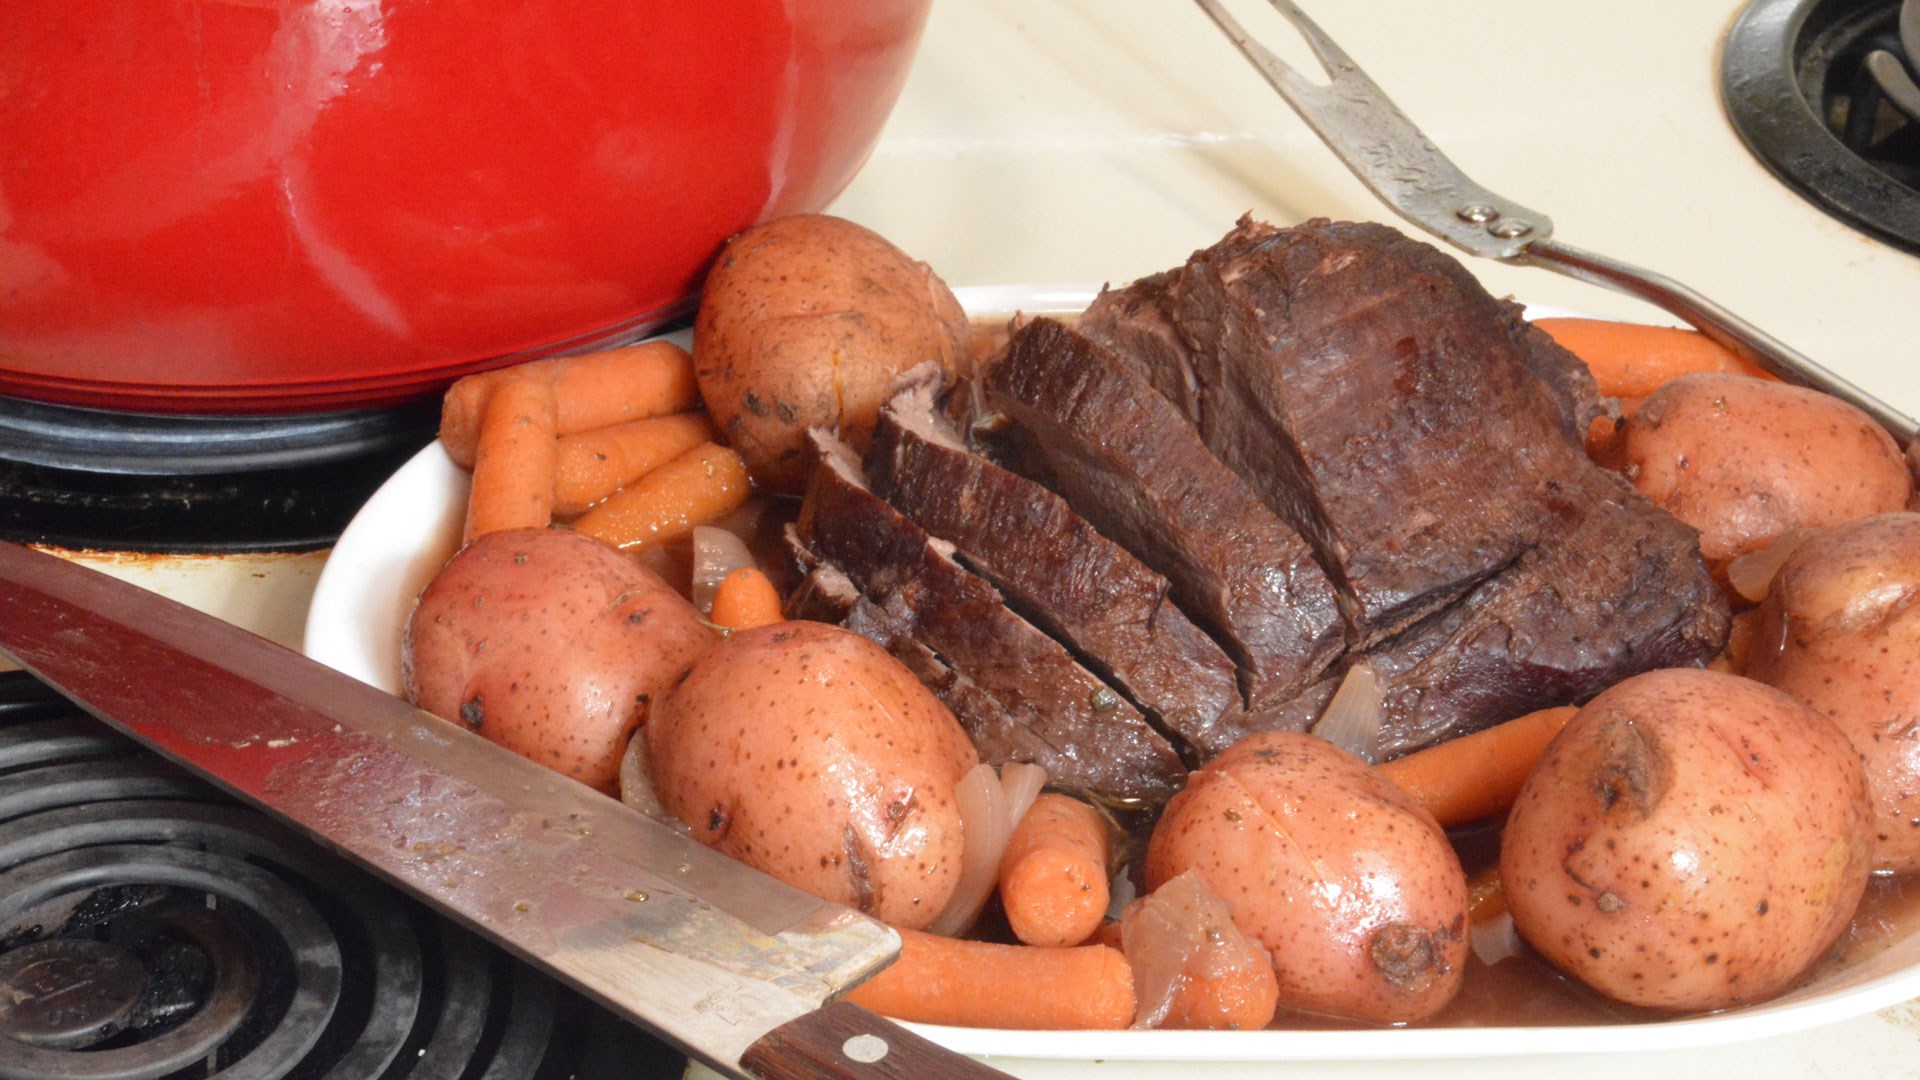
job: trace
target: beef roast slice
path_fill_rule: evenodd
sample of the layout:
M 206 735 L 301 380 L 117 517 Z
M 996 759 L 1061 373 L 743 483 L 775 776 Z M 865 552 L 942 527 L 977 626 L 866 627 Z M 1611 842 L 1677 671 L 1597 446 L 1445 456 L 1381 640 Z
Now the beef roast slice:
M 1009 716 L 1000 729 L 973 728 L 982 759 L 994 764 L 1028 760 L 1047 768 L 1051 780 L 1109 800 L 1161 804 L 1183 784 L 1185 772 L 1178 754 L 1131 703 L 1074 659 L 1060 644 L 1007 607 L 995 588 L 954 561 L 952 545 L 932 537 L 869 490 L 850 448 L 817 431 L 812 438 L 819 455 L 797 525 L 798 537 L 812 561 L 841 569 L 871 603 L 891 615 L 896 631 L 920 642 L 946 666 L 998 702 Z
M 1144 277 L 1119 290 L 1104 289 L 1075 323 L 1075 330 L 1109 349 L 1113 358 L 1131 370 L 1175 406 L 1190 423 L 1198 424 L 1203 405 L 1191 346 L 1183 336 L 1175 309 L 1174 291 L 1184 268 Z
M 1017 611 L 1067 644 L 1081 659 L 1166 728 L 1210 755 L 1243 733 L 1229 719 L 1241 706 L 1233 662 L 1171 601 L 1169 583 L 1074 512 L 1058 494 L 971 451 L 935 404 L 936 384 L 924 380 L 899 392 L 882 408 L 865 463 L 870 489 L 929 533 L 956 546 L 963 564 L 992 581 Z
M 1007 464 L 1051 479 L 1076 511 L 1170 581 L 1176 602 L 1215 637 L 1242 668 L 1245 696 L 1256 710 L 1265 702 L 1294 696 L 1324 673 L 1345 648 L 1345 631 L 1332 587 L 1303 539 L 1269 510 L 1237 476 L 1214 457 L 1172 403 L 1158 394 L 1109 350 L 1056 321 L 1042 318 L 1023 327 L 984 376 L 988 405 L 1011 419 L 1025 437 L 1005 441 Z
M 1696 665 L 1718 653 L 1726 641 L 1730 618 L 1723 593 L 1713 583 L 1699 555 L 1697 533 L 1649 503 L 1617 477 L 1595 469 L 1553 493 L 1554 508 L 1567 516 L 1570 528 L 1452 606 L 1371 651 L 1367 658 L 1379 679 L 1384 702 L 1380 751 L 1389 757 L 1542 708 L 1583 702 L 1628 675 L 1657 668 Z
M 1188 413 L 1209 447 L 1308 540 L 1344 597 L 1361 641 L 1380 640 L 1432 614 L 1511 564 L 1560 527 L 1540 496 L 1548 481 L 1584 464 L 1570 409 L 1580 409 L 1577 371 L 1549 381 L 1538 374 L 1567 358 L 1531 355 L 1532 334 L 1515 334 L 1517 309 L 1488 295 L 1457 261 L 1386 226 L 1318 221 L 1284 231 L 1247 221 L 1165 280 L 1153 280 L 1133 302 L 1102 296 L 1080 324 L 1102 340 L 1157 343 L 1137 363 L 1179 363 L 1183 370 L 1154 376 L 1156 388 L 1191 384 Z M 1173 324 L 1123 332 L 1113 325 L 1122 317 Z

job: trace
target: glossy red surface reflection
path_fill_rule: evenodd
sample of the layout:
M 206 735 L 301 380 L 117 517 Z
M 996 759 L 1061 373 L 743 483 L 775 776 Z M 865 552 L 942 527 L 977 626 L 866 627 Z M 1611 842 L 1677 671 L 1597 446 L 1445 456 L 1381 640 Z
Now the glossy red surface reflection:
M 768 216 L 821 209 L 858 171 L 897 95 L 925 19 L 928 0 L 744 0 L 721 4 L 578 0 L 8 0 L 0 62 L 0 393 L 62 403 L 165 412 L 278 412 L 379 404 L 431 391 L 463 372 L 648 327 L 684 310 L 708 259 L 724 237 Z

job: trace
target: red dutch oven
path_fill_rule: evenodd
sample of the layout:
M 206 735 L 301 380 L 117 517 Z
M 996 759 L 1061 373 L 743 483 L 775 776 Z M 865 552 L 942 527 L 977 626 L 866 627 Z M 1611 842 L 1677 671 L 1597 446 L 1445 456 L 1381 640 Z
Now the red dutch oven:
M 7 0 L 0 46 L 0 394 L 54 403 L 156 413 L 284 413 L 384 405 L 423 395 L 472 370 L 634 335 L 689 310 L 703 270 L 723 238 L 763 218 L 823 208 L 858 171 L 898 95 L 930 0 L 151 0 Z

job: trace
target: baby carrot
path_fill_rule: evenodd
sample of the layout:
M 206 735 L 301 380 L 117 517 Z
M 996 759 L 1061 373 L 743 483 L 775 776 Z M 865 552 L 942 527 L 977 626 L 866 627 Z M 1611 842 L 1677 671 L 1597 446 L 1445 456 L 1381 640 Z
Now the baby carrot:
M 948 938 L 912 930 L 900 930 L 903 946 L 899 960 L 847 995 L 848 1001 L 895 1019 L 948 1025 L 1029 1030 L 1123 1029 L 1133 1020 L 1135 1007 L 1132 972 L 1121 951 L 1100 944 L 1070 948 L 1043 948 Z
M 687 411 L 700 402 L 689 353 L 667 341 L 651 341 L 604 351 L 538 361 L 469 376 L 454 382 L 443 399 L 439 437 L 451 458 L 463 467 L 470 467 L 486 400 L 505 379 L 535 377 L 549 382 L 555 396 L 557 433 L 568 435 L 641 418 Z
M 743 630 L 783 621 L 781 598 L 772 583 L 763 572 L 754 567 L 743 567 L 728 574 L 718 585 L 713 597 L 710 621 L 719 626 L 736 630 Z
M 470 540 L 484 533 L 518 527 L 545 527 L 551 520 L 556 442 L 554 434 L 555 406 L 551 387 L 539 379 L 505 379 L 488 401 L 478 435 L 464 539 Z
M 1602 394 L 1615 397 L 1643 397 L 1674 377 L 1695 372 L 1729 372 L 1763 378 L 1772 377 L 1716 342 L 1693 330 L 1575 317 L 1558 317 L 1537 319 L 1533 323 L 1586 364 Z
M 554 513 L 562 517 L 574 517 L 659 466 L 715 438 L 716 433 L 704 413 L 689 412 L 640 419 L 563 436 L 559 440 L 555 485 Z
M 1445 826 L 1464 824 L 1507 811 L 1542 750 L 1578 709 L 1567 706 L 1536 711 L 1499 725 L 1423 749 L 1377 766 L 1388 778 L 1408 792 Z
M 689 535 L 695 527 L 714 520 L 740 506 L 751 492 L 745 463 L 734 450 L 707 442 L 654 470 L 601 503 L 574 522 L 575 529 L 622 547 L 639 547 L 669 542 Z
M 1000 895 L 1009 923 L 1016 937 L 1028 945 L 1057 947 L 1081 944 L 1098 930 L 1109 904 L 1108 868 L 1111 839 L 1105 822 L 1094 808 L 1072 797 L 1055 793 L 1040 794 L 1011 834 L 999 868 Z

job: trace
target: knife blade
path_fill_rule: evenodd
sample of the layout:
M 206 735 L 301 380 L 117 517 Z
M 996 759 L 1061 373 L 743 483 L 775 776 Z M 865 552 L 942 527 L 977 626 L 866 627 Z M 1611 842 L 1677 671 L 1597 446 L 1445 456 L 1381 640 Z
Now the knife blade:
M 343 855 L 726 1074 L 764 1077 L 1002 1076 L 835 997 L 893 960 L 899 935 L 876 920 L 801 892 L 717 853 L 638 812 L 388 694 L 238 627 L 92 569 L 12 543 L 0 542 L 0 652 L 106 723 L 238 796 L 284 818 Z
M 1220 0 L 1195 0 L 1221 30 L 1332 151 L 1382 202 L 1413 224 L 1471 254 L 1515 264 L 1550 269 L 1582 281 L 1623 292 L 1666 309 L 1738 355 L 1785 381 L 1825 392 L 1859 408 L 1889 432 L 1920 469 L 1920 446 L 1914 443 L 1920 424 L 1695 290 L 1667 276 L 1555 240 L 1549 216 L 1501 196 L 1472 180 L 1438 149 L 1341 48 L 1291 0 L 1267 0 L 1297 30 L 1324 67 L 1330 81 L 1323 84 L 1308 79 L 1251 36 Z

